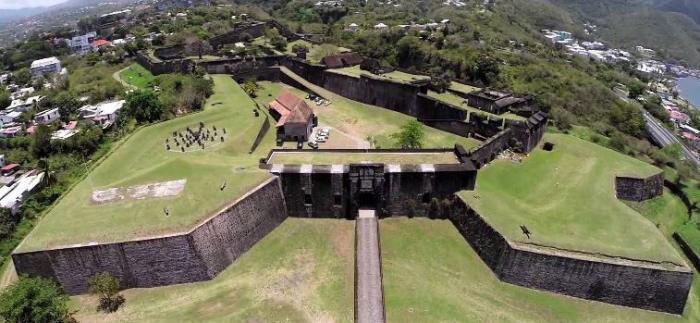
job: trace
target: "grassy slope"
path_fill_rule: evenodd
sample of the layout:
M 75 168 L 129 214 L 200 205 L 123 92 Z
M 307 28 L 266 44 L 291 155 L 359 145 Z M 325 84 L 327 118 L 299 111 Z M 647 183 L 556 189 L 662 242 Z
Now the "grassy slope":
M 700 318 L 700 280 L 696 276 L 683 317 L 587 301 L 546 292 L 538 291 L 500 282 L 456 230 L 450 222 L 443 220 L 414 219 L 383 219 L 380 224 L 384 287 L 387 318 L 388 322 L 603 322 L 698 322 Z
M 122 81 L 126 82 L 140 89 L 145 89 L 154 79 L 153 74 L 138 63 L 134 63 L 120 73 L 120 77 Z
M 269 132 L 262 145 L 252 156 L 247 153 L 264 119 L 254 117 L 250 110 L 254 107 L 253 103 L 229 76 L 215 76 L 215 94 L 208 100 L 204 111 L 141 129 L 116 150 L 83 181 L 70 192 L 47 214 L 19 247 L 23 251 L 40 249 L 53 246 L 94 241 L 120 241 L 136 237 L 185 230 L 269 177 L 268 173 L 257 168 L 258 158 L 263 157 L 274 142 L 274 132 Z M 90 199 L 93 190 L 114 187 L 119 187 L 178 179 L 188 179 L 184 190 L 178 197 L 137 201 L 125 201 L 95 206 Z M 164 149 L 164 140 L 173 131 L 196 125 L 201 121 L 227 129 L 230 134 L 226 142 L 201 151 L 187 153 L 169 152 Z M 228 186 L 224 192 L 219 191 L 219 186 L 225 180 Z M 170 215 L 165 217 L 162 210 L 166 207 L 170 210 Z
M 645 176 L 661 171 L 635 159 L 567 135 L 548 134 L 544 140 L 555 143 L 554 151 L 548 153 L 538 148 L 522 165 L 507 161 L 498 161 L 479 172 L 476 192 L 465 192 L 460 195 L 496 228 L 513 241 L 558 247 L 566 249 L 646 260 L 682 263 L 680 256 L 656 229 L 654 225 L 615 197 L 614 186 L 614 176 L 624 174 Z M 530 240 L 521 233 L 520 225 L 525 225 L 533 234 Z
M 300 82 L 325 98 L 331 100 L 331 106 L 322 108 L 315 108 L 315 103 L 313 106 L 321 123 L 329 125 L 344 132 L 362 139 L 372 136 L 378 143 L 378 148 L 393 148 L 395 144 L 390 135 L 399 131 L 400 126 L 415 118 L 397 112 L 365 104 L 350 100 L 305 81 L 285 68 L 281 69 L 287 73 L 294 76 Z M 461 143 L 466 149 L 480 144 L 476 139 L 465 138 L 442 131 L 434 128 L 424 127 L 425 137 L 423 144 L 424 148 L 430 148 L 453 147 L 455 143 Z
M 427 92 L 429 96 L 436 99 L 456 106 L 461 108 L 466 111 L 483 116 L 493 119 L 503 119 L 523 121 L 527 119 L 511 112 L 507 112 L 500 115 L 490 113 L 468 105 L 465 103 L 465 99 L 459 96 L 449 92 L 439 93 L 431 90 Z
M 412 81 L 423 80 L 429 79 L 429 76 L 416 75 L 403 72 L 399 71 L 395 71 L 379 75 L 368 72 L 360 69 L 359 65 L 354 66 L 328 70 L 331 72 L 350 76 L 355 77 L 359 77 L 364 74 L 382 78 L 398 82 L 404 83 L 408 83 Z
M 137 322 L 353 322 L 354 238 L 354 222 L 344 220 L 294 219 L 289 218 L 281 225 L 211 281 L 147 289 L 133 289 L 122 292 L 126 299 L 125 306 L 114 314 L 104 314 L 95 312 L 97 301 L 93 296 L 72 297 L 71 309 L 79 311 L 75 318 L 82 322 L 126 321 Z

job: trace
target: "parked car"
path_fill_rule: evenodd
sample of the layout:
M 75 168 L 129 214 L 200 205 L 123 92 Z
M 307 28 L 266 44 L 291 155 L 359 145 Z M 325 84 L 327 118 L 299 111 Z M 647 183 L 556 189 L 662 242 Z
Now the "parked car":
M 309 141 L 308 144 L 308 146 L 314 149 L 318 149 L 319 148 L 318 143 L 317 143 L 314 141 Z

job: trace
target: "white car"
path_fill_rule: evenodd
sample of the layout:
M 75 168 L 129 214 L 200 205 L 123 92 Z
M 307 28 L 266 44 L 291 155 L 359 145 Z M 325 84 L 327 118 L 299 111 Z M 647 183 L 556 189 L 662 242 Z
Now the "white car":
M 326 142 L 328 138 L 324 136 L 317 136 L 315 140 L 318 142 Z

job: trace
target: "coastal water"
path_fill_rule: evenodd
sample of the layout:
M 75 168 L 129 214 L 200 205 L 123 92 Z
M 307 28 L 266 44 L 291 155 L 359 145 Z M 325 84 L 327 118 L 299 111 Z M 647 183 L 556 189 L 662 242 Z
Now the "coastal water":
M 679 78 L 677 81 L 677 89 L 681 97 L 686 99 L 694 106 L 700 110 L 700 79 L 692 77 L 687 77 L 685 78 Z

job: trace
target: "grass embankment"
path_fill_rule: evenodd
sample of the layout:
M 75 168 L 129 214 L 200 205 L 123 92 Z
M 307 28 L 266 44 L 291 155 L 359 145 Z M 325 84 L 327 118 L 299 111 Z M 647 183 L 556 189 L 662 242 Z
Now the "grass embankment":
M 467 112 L 491 119 L 491 120 L 495 120 L 506 119 L 508 120 L 523 121 L 527 119 L 511 112 L 507 112 L 499 115 L 487 112 L 471 106 L 467 104 L 465 99 L 455 94 L 448 92 L 438 93 L 432 90 L 428 92 L 428 96 L 436 99 L 456 106 Z
M 411 74 L 399 71 L 395 71 L 379 75 L 377 74 L 373 74 L 365 70 L 361 70 L 359 65 L 348 67 L 343 68 L 331 69 L 327 70 L 327 71 L 350 76 L 359 78 L 362 75 L 367 75 L 382 78 L 393 81 L 403 83 L 409 83 L 413 81 L 423 81 L 428 80 L 431 78 L 428 76 Z
M 215 83 L 215 94 L 207 101 L 204 111 L 144 128 L 133 135 L 65 196 L 40 222 L 19 247 L 20 251 L 36 250 L 77 243 L 121 241 L 150 235 L 186 231 L 195 224 L 271 176 L 257 167 L 258 160 L 274 145 L 274 131 L 269 132 L 256 152 L 250 156 L 248 151 L 265 118 L 253 116 L 254 103 L 228 75 L 213 76 Z M 168 198 L 122 201 L 99 205 L 91 202 L 92 190 L 154 183 L 179 179 L 187 179 L 184 190 L 180 195 Z M 225 142 L 200 151 L 184 153 L 165 150 L 165 139 L 170 138 L 173 131 L 183 131 L 187 126 L 196 127 L 201 122 L 227 129 L 229 134 Z M 224 181 L 227 185 L 223 191 L 219 190 Z M 163 214 L 166 207 L 170 215 Z
M 684 263 L 681 257 L 653 224 L 616 197 L 614 189 L 614 179 L 616 175 L 649 176 L 662 170 L 630 157 L 568 135 L 547 134 L 544 140 L 556 144 L 551 153 L 538 148 L 521 164 L 503 160 L 497 161 L 481 170 L 477 179 L 477 189 L 472 192 L 464 192 L 459 194 L 492 225 L 510 240 L 522 243 L 533 244 L 597 254 L 658 262 Z M 526 226 L 532 234 L 529 240 L 521 231 L 520 225 Z
M 347 48 L 341 47 L 331 44 L 314 44 L 305 40 L 300 39 L 287 43 L 285 54 L 296 56 L 293 49 L 296 44 L 306 46 L 309 50 L 307 54 L 307 60 L 312 63 L 316 64 L 320 63 L 322 58 L 326 56 L 346 52 L 350 52 L 351 50 Z
M 134 63 L 119 73 L 119 76 L 121 80 L 139 89 L 144 89 L 150 87 L 151 83 L 155 78 L 153 74 L 138 63 Z
M 321 164 L 326 165 L 371 162 L 393 164 L 415 165 L 422 164 L 458 164 L 458 160 L 453 152 L 439 153 L 354 153 L 318 152 L 275 152 L 271 158 L 268 164 Z
M 390 136 L 400 131 L 400 127 L 415 118 L 398 112 L 362 103 L 348 99 L 308 82 L 285 68 L 280 69 L 318 94 L 331 101 L 330 107 L 317 107 L 314 103 L 310 103 L 319 119 L 319 123 L 331 126 L 349 135 L 362 139 L 371 138 L 375 144 L 373 148 L 399 148 Z M 424 127 L 425 133 L 423 148 L 452 148 L 456 142 L 468 148 L 477 146 L 480 142 L 472 138 L 466 138 L 430 127 Z M 273 96 L 280 91 L 275 88 L 282 88 L 279 83 L 270 84 Z M 305 96 L 302 91 L 295 91 L 299 95 Z
M 387 322 L 631 322 L 700 322 L 700 279 L 696 276 L 683 317 L 679 316 L 594 302 L 521 287 L 499 281 L 448 220 L 411 219 L 385 219 L 380 222 L 380 229 Z
M 299 219 L 289 218 L 272 232 L 211 281 L 145 289 L 132 289 L 122 292 L 126 299 L 125 307 L 112 314 L 96 313 L 95 308 L 98 301 L 94 296 L 84 296 L 72 297 L 71 310 L 78 310 L 75 316 L 78 321 L 93 322 L 117 321 L 128 322 L 352 322 L 354 302 L 354 222 L 345 220 Z

